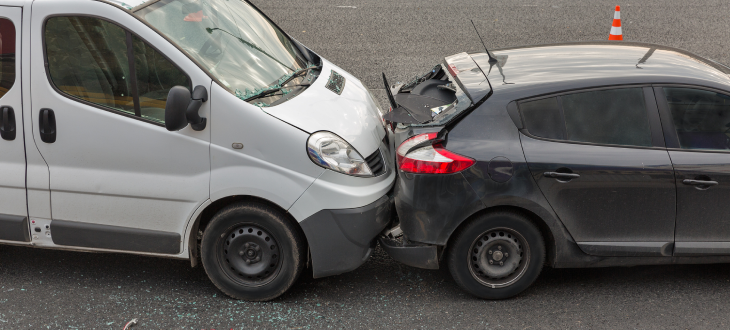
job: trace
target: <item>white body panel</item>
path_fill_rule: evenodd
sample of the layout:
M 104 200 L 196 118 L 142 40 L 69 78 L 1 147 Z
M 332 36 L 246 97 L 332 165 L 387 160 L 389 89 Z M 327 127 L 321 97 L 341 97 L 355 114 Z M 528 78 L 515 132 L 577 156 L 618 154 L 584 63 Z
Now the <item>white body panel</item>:
M 32 72 L 32 96 L 33 100 L 31 118 L 38 118 L 40 108 L 52 108 L 56 114 L 57 141 L 51 144 L 42 142 L 38 133 L 34 132 L 35 142 L 49 167 L 53 219 L 178 233 L 183 234 L 187 220 L 209 196 L 208 189 L 210 177 L 209 148 L 210 128 L 195 133 L 189 126 L 178 132 L 169 132 L 163 127 L 88 105 L 63 95 L 54 89 L 43 70 L 44 62 L 42 39 L 43 26 L 46 16 L 64 14 L 101 16 L 138 35 L 149 44 L 154 45 L 189 75 L 194 86 L 201 85 L 210 88 L 211 80 L 192 62 L 164 39 L 134 17 L 109 4 L 93 1 L 35 1 L 33 5 L 32 43 L 31 56 L 32 66 L 39 69 Z M 210 117 L 210 102 L 206 102 L 200 109 L 201 116 Z
M 217 111 L 210 120 L 212 132 L 211 157 L 212 170 L 210 188 L 212 201 L 228 196 L 239 195 L 257 196 L 275 203 L 286 211 L 325 169 L 314 164 L 306 155 L 306 142 L 308 134 L 282 121 L 267 114 L 259 108 L 241 100 L 214 83 L 211 88 L 211 99 L 213 106 Z M 232 143 L 240 143 L 245 146 L 241 149 L 232 149 Z M 295 103 L 299 96 L 288 102 Z
M 309 133 L 323 130 L 333 132 L 346 140 L 365 158 L 375 151 L 386 134 L 375 103 L 371 99 L 362 83 L 350 74 L 323 59 L 323 67 L 320 75 L 312 86 L 291 100 L 276 106 L 261 108 L 265 111 Z M 325 88 L 332 70 L 342 75 L 346 80 L 342 94 L 339 95 Z
M 16 32 L 15 49 L 15 70 L 16 74 L 14 83 L 7 93 L 0 98 L 0 107 L 9 106 L 14 109 L 16 128 L 16 138 L 10 141 L 0 138 L 0 174 L 0 213 L 10 215 L 27 216 L 25 185 L 25 157 L 23 133 L 23 110 L 21 76 L 21 60 L 23 52 L 21 45 L 21 23 L 22 9 L 18 7 L 9 7 L 1 6 L 0 11 L 0 17 L 10 20 L 15 27 Z

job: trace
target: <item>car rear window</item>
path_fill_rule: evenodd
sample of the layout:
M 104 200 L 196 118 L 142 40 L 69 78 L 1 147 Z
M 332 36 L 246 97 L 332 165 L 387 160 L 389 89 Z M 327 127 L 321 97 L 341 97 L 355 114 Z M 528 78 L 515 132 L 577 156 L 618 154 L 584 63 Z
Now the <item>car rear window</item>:
M 616 89 L 598 90 L 563 95 L 539 100 L 520 103 L 520 109 L 528 132 L 534 136 L 553 139 L 611 145 L 646 146 L 652 146 L 651 132 L 642 88 L 620 88 Z

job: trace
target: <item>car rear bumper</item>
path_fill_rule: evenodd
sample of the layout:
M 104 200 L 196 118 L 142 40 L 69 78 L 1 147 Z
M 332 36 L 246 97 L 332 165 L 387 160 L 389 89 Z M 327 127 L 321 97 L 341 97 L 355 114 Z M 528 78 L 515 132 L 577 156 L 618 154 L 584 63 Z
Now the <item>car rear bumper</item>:
M 463 220 L 485 207 L 483 203 L 462 173 L 430 175 L 399 172 L 395 189 L 395 204 L 404 236 L 408 241 L 442 246 L 446 245 L 450 236 Z
M 393 208 L 393 197 L 390 193 L 367 205 L 359 208 L 322 210 L 299 222 L 308 240 L 312 260 L 313 276 L 316 278 L 340 274 L 356 269 L 368 259 L 376 243 L 375 238 L 390 222 Z
M 438 252 L 438 247 L 434 245 L 416 244 L 407 244 L 385 236 L 380 236 L 378 239 L 381 246 L 389 255 L 393 259 L 409 266 L 427 269 L 439 269 Z

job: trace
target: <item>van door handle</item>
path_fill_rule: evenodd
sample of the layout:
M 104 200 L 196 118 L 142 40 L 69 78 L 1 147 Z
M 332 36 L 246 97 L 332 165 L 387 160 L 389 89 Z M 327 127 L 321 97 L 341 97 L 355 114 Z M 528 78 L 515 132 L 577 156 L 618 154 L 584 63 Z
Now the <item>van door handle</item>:
M 9 106 L 2 106 L 0 108 L 2 123 L 0 123 L 0 136 L 5 140 L 11 141 L 15 139 L 16 135 L 16 124 L 14 112 L 13 108 Z
M 566 180 L 576 179 L 580 177 L 580 175 L 575 173 L 570 173 L 550 172 L 546 172 L 542 175 L 546 176 L 544 177 Z
M 695 180 L 685 179 L 681 182 L 686 185 L 703 186 L 708 186 L 706 187 L 718 185 L 718 181 L 700 180 Z
M 54 143 L 56 140 L 56 123 L 54 111 L 52 109 L 44 108 L 40 110 L 39 129 L 41 140 L 46 143 Z

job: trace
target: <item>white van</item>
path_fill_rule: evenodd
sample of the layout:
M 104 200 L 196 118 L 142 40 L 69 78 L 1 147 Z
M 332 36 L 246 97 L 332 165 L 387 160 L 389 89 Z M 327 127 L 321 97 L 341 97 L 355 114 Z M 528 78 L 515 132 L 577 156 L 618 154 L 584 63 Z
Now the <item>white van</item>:
M 0 0 L 0 243 L 82 251 L 121 252 L 192 260 L 193 267 L 199 258 L 213 283 L 230 297 L 251 300 L 270 300 L 287 291 L 308 264 L 316 278 L 357 269 L 370 256 L 375 238 L 390 220 L 395 174 L 387 128 L 380 109 L 363 83 L 292 39 L 250 3 L 240 0 L 154 0 L 134 3 L 93 0 Z

